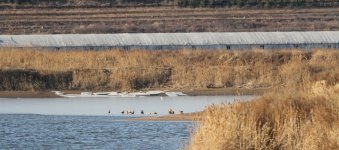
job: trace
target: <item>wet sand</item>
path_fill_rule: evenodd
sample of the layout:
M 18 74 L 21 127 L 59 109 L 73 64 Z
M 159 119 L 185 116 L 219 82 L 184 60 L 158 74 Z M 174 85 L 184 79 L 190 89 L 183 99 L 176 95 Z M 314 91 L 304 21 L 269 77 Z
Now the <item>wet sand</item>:
M 202 88 L 200 89 L 182 89 L 181 91 L 186 94 L 193 96 L 206 96 L 223 95 L 261 95 L 265 92 L 269 90 L 271 88 Z
M 205 88 L 203 89 L 148 89 L 151 90 L 158 90 L 169 91 L 182 92 L 188 95 L 193 96 L 207 96 L 226 95 L 262 95 L 264 92 L 269 90 L 269 88 L 255 88 L 251 89 L 241 88 Z M 49 91 L 0 91 L 0 98 L 60 98 L 60 96 L 54 94 L 53 92 Z M 66 90 L 63 92 L 70 94 L 80 94 L 81 92 L 82 91 L 74 90 Z
M 140 121 L 197 121 L 201 120 L 202 112 L 194 112 L 196 113 L 191 113 L 177 114 L 161 116 L 149 116 L 137 118 L 131 118 L 127 120 Z

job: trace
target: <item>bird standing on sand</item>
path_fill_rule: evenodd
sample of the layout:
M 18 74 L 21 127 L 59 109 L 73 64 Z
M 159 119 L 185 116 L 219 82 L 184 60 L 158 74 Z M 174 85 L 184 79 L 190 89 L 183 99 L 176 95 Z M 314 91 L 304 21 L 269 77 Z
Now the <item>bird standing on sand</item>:
M 156 115 L 158 113 L 156 112 L 151 112 L 148 114 L 152 115 Z
M 185 113 L 181 110 L 180 109 L 180 114 L 184 114 Z
M 174 114 L 174 111 L 170 108 L 169 107 L 168 113 L 170 114 Z

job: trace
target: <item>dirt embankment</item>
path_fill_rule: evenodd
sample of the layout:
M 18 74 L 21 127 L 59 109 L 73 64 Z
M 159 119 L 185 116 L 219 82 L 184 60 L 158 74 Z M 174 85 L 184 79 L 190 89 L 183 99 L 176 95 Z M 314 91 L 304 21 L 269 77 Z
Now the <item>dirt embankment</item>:
M 54 93 L 50 91 L 0 91 L 0 98 L 60 98 L 60 96 L 59 96 Z
M 48 72 L 33 70 L 19 70 L 16 69 L 12 70 L 0 70 L 0 90 L 16 91 L 21 90 L 21 91 L 38 90 L 59 89 L 66 89 L 70 86 L 73 79 L 72 74 L 72 72 Z

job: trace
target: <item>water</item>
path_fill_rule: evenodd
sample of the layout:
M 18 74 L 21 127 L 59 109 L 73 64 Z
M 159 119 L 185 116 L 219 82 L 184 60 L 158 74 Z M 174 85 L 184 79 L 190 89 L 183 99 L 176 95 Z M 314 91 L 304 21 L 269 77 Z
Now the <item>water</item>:
M 126 98 L 56 98 L 34 99 L 14 99 L 0 98 L 0 149 L 125 149 L 130 150 L 139 149 L 174 150 L 182 147 L 188 139 L 194 123 L 189 121 L 137 121 L 127 120 L 131 117 L 141 117 L 139 111 L 142 109 L 147 113 L 156 111 L 160 114 L 167 114 L 167 109 L 172 107 L 175 111 L 182 110 L 186 112 L 202 111 L 207 105 L 232 102 L 236 99 L 248 100 L 254 97 L 248 96 L 184 96 L 182 97 L 165 97 L 162 101 L 160 97 Z M 121 115 L 120 112 L 126 109 L 134 109 L 139 115 Z M 107 115 L 110 108 L 111 114 Z
M 121 117 L 95 116 L 64 116 L 42 115 L 22 115 L 18 114 L 12 115 L 4 115 L 0 115 L 0 149 L 125 149 L 129 150 L 136 149 L 165 149 L 172 150 L 180 148 L 185 142 L 189 136 L 189 131 L 192 126 L 192 122 L 162 122 L 140 121 L 123 121 Z
M 251 96 L 190 96 L 168 97 L 164 97 L 162 101 L 160 97 L 154 96 L 156 97 L 144 97 L 122 98 L 117 97 L 115 98 L 49 98 L 33 99 L 29 98 L 15 99 L 9 99 L 5 98 L 0 100 L 0 114 L 17 114 L 15 113 L 24 114 L 33 114 L 56 115 L 106 115 L 110 109 L 112 115 L 120 115 L 121 110 L 135 110 L 136 114 L 140 114 L 140 110 L 144 110 L 145 114 L 149 114 L 151 112 L 156 112 L 159 114 L 167 114 L 168 109 L 171 108 L 177 112 L 181 110 L 185 112 L 195 112 L 203 110 L 206 106 L 214 104 L 226 103 L 231 102 L 237 99 L 247 99 L 254 98 Z

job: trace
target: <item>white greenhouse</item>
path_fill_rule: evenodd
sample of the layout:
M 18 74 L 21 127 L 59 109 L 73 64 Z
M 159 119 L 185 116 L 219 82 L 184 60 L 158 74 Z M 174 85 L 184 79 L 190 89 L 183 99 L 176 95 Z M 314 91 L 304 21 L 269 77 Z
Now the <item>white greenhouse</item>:
M 339 31 L 315 31 L 313 32 L 214 32 L 192 33 L 133 33 L 111 34 L 66 34 L 44 35 L 0 35 L 0 47 L 19 47 L 24 48 L 28 47 L 39 48 L 68 49 L 94 49 L 117 48 L 129 49 L 134 48 L 157 49 L 167 49 L 190 48 L 194 49 L 198 48 L 225 49 L 244 49 L 259 48 L 263 49 L 286 48 L 303 48 L 307 49 L 318 48 L 339 48 Z

